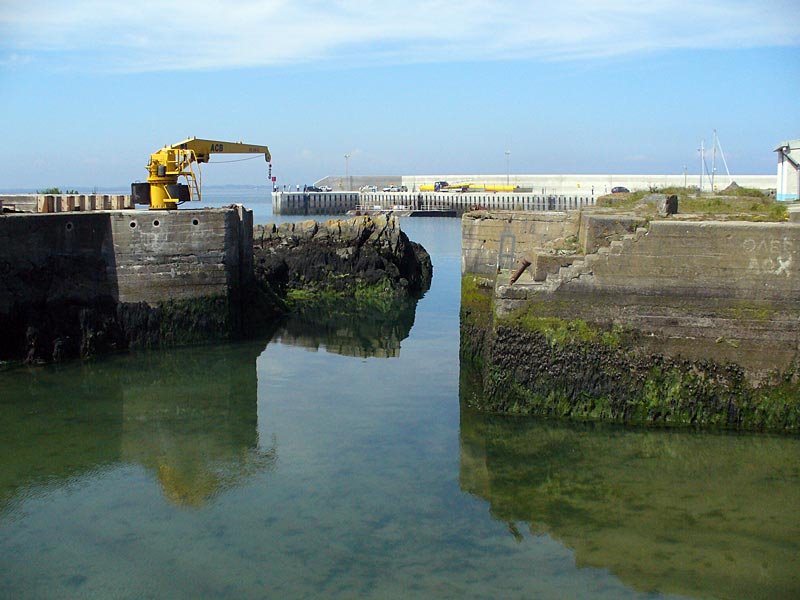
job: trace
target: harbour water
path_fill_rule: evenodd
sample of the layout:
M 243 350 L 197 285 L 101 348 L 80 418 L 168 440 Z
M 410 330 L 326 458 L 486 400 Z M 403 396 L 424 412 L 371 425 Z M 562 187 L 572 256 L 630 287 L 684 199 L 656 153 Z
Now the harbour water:
M 800 598 L 800 439 L 791 437 L 635 430 L 482 415 L 461 408 L 459 394 L 470 393 L 471 372 L 459 365 L 460 220 L 408 218 L 401 222 L 404 232 L 427 248 L 434 262 L 434 283 L 413 314 L 396 323 L 287 324 L 270 338 L 232 344 L 130 354 L 46 367 L 3 367 L 0 374 L 0 598 Z M 242 202 L 254 209 L 255 223 L 272 221 L 267 192 L 238 190 L 207 194 L 209 206 Z

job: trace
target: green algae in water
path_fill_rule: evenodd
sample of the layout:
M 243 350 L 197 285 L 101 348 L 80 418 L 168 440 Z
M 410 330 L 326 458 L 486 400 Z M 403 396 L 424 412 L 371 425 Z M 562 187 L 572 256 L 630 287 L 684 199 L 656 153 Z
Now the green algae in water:
M 532 534 L 549 534 L 574 550 L 577 565 L 606 568 L 638 590 L 653 590 L 703 598 L 790 598 L 800 592 L 800 515 L 790 507 L 800 506 L 800 440 L 777 437 L 624 430 L 610 426 L 560 426 L 525 419 L 487 415 L 464 409 L 461 420 L 461 488 L 487 500 L 496 519 L 526 524 Z

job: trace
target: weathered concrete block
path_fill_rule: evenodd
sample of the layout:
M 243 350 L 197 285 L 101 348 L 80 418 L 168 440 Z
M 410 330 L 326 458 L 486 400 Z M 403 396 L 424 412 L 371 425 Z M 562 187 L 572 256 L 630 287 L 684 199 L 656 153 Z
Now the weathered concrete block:
M 624 234 L 635 232 L 637 228 L 647 223 L 643 218 L 637 216 L 602 213 L 591 211 L 584 211 L 581 216 L 581 224 L 578 242 L 584 253 L 589 254 L 596 252 L 600 247 L 609 246 L 612 240 L 617 238 Z
M 658 215 L 664 217 L 677 214 L 678 210 L 678 197 L 675 195 L 668 195 L 660 193 L 654 193 L 648 195 L 641 199 L 640 205 L 649 205 L 653 207 Z
M 507 264 L 501 265 L 509 269 L 525 257 L 532 262 L 534 254 L 548 242 L 555 239 L 577 236 L 579 231 L 580 213 L 576 211 L 560 213 L 526 212 L 522 213 L 477 211 L 465 214 L 462 219 L 462 261 L 464 272 L 491 274 L 496 270 L 501 254 Z
M 536 253 L 532 268 L 532 276 L 535 281 L 545 281 L 548 274 L 557 274 L 560 268 L 571 265 L 580 255 L 568 254 L 570 255 L 558 254 Z
M 44 195 L 40 195 L 37 199 L 37 213 L 51 213 L 55 211 L 54 205 L 54 201 L 52 196 Z

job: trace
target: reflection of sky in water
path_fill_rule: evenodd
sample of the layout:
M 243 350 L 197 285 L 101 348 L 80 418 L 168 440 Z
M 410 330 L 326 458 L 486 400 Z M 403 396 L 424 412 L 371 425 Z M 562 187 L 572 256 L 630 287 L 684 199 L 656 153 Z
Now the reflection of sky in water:
M 628 560 L 631 546 L 642 555 L 652 550 L 648 532 L 670 524 L 637 505 L 650 503 L 673 519 L 689 512 L 699 533 L 719 524 L 720 516 L 703 516 L 697 501 L 675 496 L 677 488 L 693 493 L 684 478 L 702 473 L 704 482 L 693 492 L 716 493 L 726 479 L 734 482 L 741 497 L 758 506 L 771 492 L 791 500 L 798 492 L 797 470 L 773 470 L 774 459 L 797 465 L 798 439 L 770 438 L 768 455 L 752 448 L 754 437 L 620 433 L 596 435 L 589 430 L 546 425 L 499 424 L 487 416 L 464 420 L 459 409 L 458 317 L 460 221 L 405 219 L 402 228 L 434 255 L 434 286 L 418 304 L 413 326 L 395 358 L 353 357 L 281 343 L 246 343 L 112 357 L 87 363 L 0 373 L 0 435 L 4 445 L 0 466 L 0 597 L 77 598 L 204 597 L 647 598 L 653 580 L 629 572 L 654 563 Z M 797 548 L 796 505 L 775 516 L 785 529 L 784 549 Z M 755 554 L 763 542 L 756 533 L 719 538 L 720 545 L 736 542 Z M 690 552 L 692 540 L 676 533 L 674 553 Z M 702 595 L 713 597 L 724 588 L 710 580 Z M 656 583 L 679 591 L 666 572 Z M 685 468 L 700 453 L 702 471 Z M 617 509 L 625 518 L 617 523 L 607 515 Z M 749 589 L 771 591 L 763 579 Z M 726 470 L 738 468 L 747 474 L 731 478 Z M 649 451 L 659 457 L 652 464 L 642 459 Z

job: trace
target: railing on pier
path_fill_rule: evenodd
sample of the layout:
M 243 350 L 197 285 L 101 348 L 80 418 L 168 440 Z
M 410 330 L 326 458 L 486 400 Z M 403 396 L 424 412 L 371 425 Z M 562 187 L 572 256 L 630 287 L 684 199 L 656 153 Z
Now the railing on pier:
M 355 210 L 359 207 L 369 210 L 389 210 L 401 206 L 408 210 L 454 210 L 459 214 L 478 209 L 532 211 L 557 211 L 574 210 L 586 206 L 593 206 L 597 200 L 592 196 L 567 196 L 545 195 L 530 193 L 496 193 L 412 192 L 273 192 L 273 214 L 343 214 L 350 210 Z

